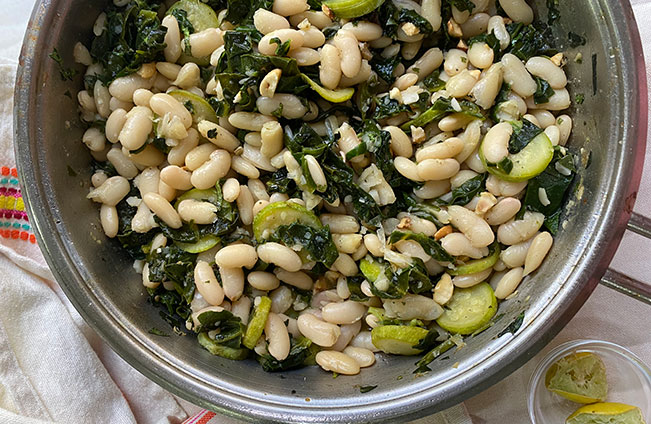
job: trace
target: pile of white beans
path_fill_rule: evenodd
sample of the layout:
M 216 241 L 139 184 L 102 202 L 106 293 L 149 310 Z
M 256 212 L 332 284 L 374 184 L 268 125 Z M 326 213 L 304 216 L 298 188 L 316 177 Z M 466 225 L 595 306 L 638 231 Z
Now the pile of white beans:
M 269 192 L 260 177 L 287 166 L 290 177 L 300 177 L 301 168 L 283 144 L 284 129 L 272 113 L 282 104 L 282 118 L 305 120 L 321 135 L 326 135 L 325 122 L 315 122 L 319 101 L 304 103 L 296 95 L 276 92 L 282 73 L 278 68 L 265 76 L 258 87 L 257 112 L 235 111 L 217 123 L 193 120 L 191 113 L 168 92 L 183 89 L 201 97 L 215 96 L 223 100 L 222 88 L 214 78 L 204 85 L 196 63 L 176 64 L 186 44 L 194 57 L 210 56 L 213 67 L 224 52 L 223 34 L 234 27 L 223 19 L 219 26 L 183 38 L 176 18 L 166 15 L 162 21 L 167 30 L 164 61 L 145 64 L 135 73 L 78 93 L 81 118 L 88 123 L 105 119 L 105 131 L 90 126 L 81 139 L 97 162 L 109 161 L 120 175 L 109 177 L 101 170 L 92 175 L 89 198 L 101 204 L 100 221 L 107 238 L 118 235 L 118 203 L 124 199 L 138 209 L 132 223 L 133 232 L 144 233 L 156 228 L 155 215 L 171 228 L 180 228 L 185 221 L 208 225 L 217 219 L 215 205 L 191 199 L 172 206 L 179 196 L 192 188 L 206 189 L 220 183 L 225 201 L 234 202 L 240 214 L 240 226 L 248 231 L 256 214 L 268 204 L 286 200 L 308 206 L 329 229 L 340 255 L 330 269 L 315 281 L 305 271 L 314 264 L 304 264 L 293 248 L 269 241 L 256 247 L 238 242 L 199 253 L 194 272 L 197 291 L 191 304 L 193 320 L 205 310 L 229 310 L 246 324 L 259 296 L 269 295 L 273 305 L 263 333 L 254 350 L 283 361 L 289 354 L 291 337 L 305 336 L 321 348 L 315 359 L 324 370 L 353 375 L 376 362 L 370 330 L 379 324 L 376 317 L 367 313 L 368 306 L 383 307 L 387 316 L 403 320 L 420 319 L 427 323 L 436 319 L 457 288 L 466 288 L 488 280 L 499 300 L 515 296 L 521 282 L 539 267 L 553 244 L 552 236 L 542 229 L 544 215 L 527 211 L 522 219 L 515 220 L 527 182 L 509 183 L 489 174 L 485 190 L 466 205 L 443 207 L 438 217 L 443 227 L 405 211 L 384 221 L 380 231 L 366 229 L 354 215 L 348 198 L 330 205 L 316 196 L 289 199 L 286 194 Z M 414 65 L 396 67 L 396 81 L 384 94 L 404 104 L 414 103 L 425 89 L 421 81 L 438 68 L 446 87 L 432 95 L 431 103 L 441 97 L 470 100 L 485 110 L 491 108 L 503 82 L 511 85 L 511 93 L 499 112 L 500 121 L 527 119 L 542 128 L 554 145 L 566 145 L 572 128 L 572 118 L 557 113 L 571 106 L 561 53 L 553 57 L 533 57 L 525 63 L 510 53 L 495 62 L 493 50 L 482 42 L 445 51 L 436 47 L 421 49 L 424 36 L 410 23 L 400 25 L 397 41 L 387 38 L 376 22 L 344 22 L 333 38 L 326 40 L 322 30 L 335 22 L 329 12 L 308 10 L 307 0 L 274 0 L 272 10 L 256 10 L 253 24 L 264 36 L 256 48 L 263 54 L 274 55 L 277 45 L 270 40 L 291 41 L 289 54 L 301 67 L 319 64 L 321 85 L 331 90 L 356 86 L 372 77 L 370 49 L 381 49 L 382 57 L 400 56 Z M 512 125 L 453 113 L 422 128 L 412 127 L 410 136 L 399 127 L 410 119 L 406 112 L 380 122 L 390 134 L 395 167 L 405 178 L 424 183 L 412 194 L 423 201 L 443 196 L 486 170 L 477 151 L 484 138 L 486 159 L 495 163 L 505 157 Z M 498 0 L 508 18 L 497 15 L 495 0 L 475 0 L 472 13 L 453 8 L 453 19 L 442 23 L 440 0 L 393 0 L 398 6 L 416 10 L 437 30 L 444 24 L 452 34 L 464 40 L 486 32 L 494 33 L 504 51 L 510 40 L 504 24 L 510 21 L 532 23 L 533 11 L 523 0 Z M 439 276 L 432 293 L 384 301 L 374 296 L 366 280 L 360 288 L 371 299 L 365 302 L 352 301 L 346 278 L 359 275 L 358 262 L 367 255 L 384 259 L 397 267 L 405 267 L 411 257 L 422 258 L 430 275 Z M 505 246 L 496 265 L 480 273 L 453 277 L 415 241 L 386 242 L 395 228 L 421 233 L 440 241 L 446 251 L 459 259 L 484 258 L 495 239 Z M 360 174 L 358 184 L 382 206 L 395 202 L 395 194 L 367 153 L 351 160 Z M 338 143 L 333 147 L 345 155 L 361 142 L 345 115 L 328 117 L 338 127 Z M 533 75 L 547 80 L 555 92 L 546 104 L 535 104 L 532 99 L 536 86 Z M 83 44 L 74 46 L 74 59 L 87 67 L 86 76 L 102 72 Z M 328 183 L 316 158 L 308 157 L 309 173 L 318 187 Z M 145 287 L 174 289 L 167 281 L 151 281 L 146 263 L 141 271 Z M 149 143 L 155 132 L 172 148 L 166 155 Z M 310 305 L 298 301 L 293 288 L 314 291 Z M 171 243 L 161 232 L 153 239 L 152 250 Z M 274 266 L 272 272 L 251 270 L 259 259 Z M 104 29 L 101 15 L 93 29 L 98 36 Z M 247 131 L 244 144 L 234 134 L 239 130 Z M 127 198 L 133 183 L 140 195 Z M 299 313 L 296 319 L 284 314 L 291 308 Z M 212 265 L 219 267 L 220 285 Z

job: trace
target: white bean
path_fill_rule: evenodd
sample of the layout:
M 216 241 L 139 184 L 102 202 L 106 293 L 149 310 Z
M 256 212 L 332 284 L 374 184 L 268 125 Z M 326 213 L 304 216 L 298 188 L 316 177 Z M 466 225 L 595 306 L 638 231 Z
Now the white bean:
M 122 149 L 114 146 L 107 154 L 107 158 L 109 162 L 113 165 L 118 173 L 122 176 L 128 179 L 131 179 L 137 176 L 139 172 L 137 167 L 134 164 L 128 157 L 123 154 Z
M 152 82 L 150 79 L 145 79 L 135 73 L 127 76 L 116 78 L 109 86 L 109 93 L 114 97 L 124 102 L 132 102 L 133 94 L 138 88 L 143 88 L 147 89 L 151 88 Z
M 171 15 L 167 15 L 162 21 L 162 26 L 167 28 L 164 41 L 166 46 L 164 50 L 164 53 L 166 61 L 173 63 L 177 61 L 182 52 L 180 31 L 177 19 Z
M 502 85 L 503 79 L 503 65 L 500 63 L 495 63 L 483 72 L 482 76 L 478 82 L 474 86 L 470 94 L 475 101 L 475 103 L 485 109 L 489 109 L 493 105 Z
M 338 86 L 342 76 L 341 67 L 341 53 L 339 49 L 333 45 L 327 44 L 321 49 L 320 56 L 320 61 L 321 63 L 319 68 L 320 74 L 320 80 L 324 87 L 330 89 L 334 89 Z
M 143 196 L 144 202 L 150 210 L 169 226 L 176 229 L 182 227 L 182 222 L 180 216 L 171 204 L 163 197 L 159 194 L 155 193 L 148 193 Z
M 483 42 L 475 42 L 469 47 L 467 55 L 468 59 L 471 64 L 477 68 L 482 69 L 488 68 L 493 64 L 494 54 L 493 50 L 487 43 Z
M 488 252 L 488 248 L 479 248 L 473 247 L 469 239 L 463 233 L 451 233 L 440 240 L 443 248 L 449 253 L 454 256 L 468 256 L 474 259 L 478 259 L 486 256 Z
M 356 218 L 352 216 L 348 215 L 332 214 L 323 214 L 319 217 L 323 225 L 327 225 L 332 233 L 345 234 L 355 233 L 359 231 L 360 227 L 358 222 Z
M 502 199 L 487 212 L 484 216 L 484 218 L 488 224 L 494 226 L 503 224 L 513 218 L 520 209 L 521 207 L 521 203 L 518 199 L 511 197 L 506 197 Z
M 451 298 L 453 294 L 454 290 L 454 284 L 452 283 L 452 279 L 450 275 L 446 273 L 444 273 L 439 280 L 434 288 L 433 300 L 440 305 L 445 305 Z
M 130 186 L 128 180 L 121 176 L 115 176 L 105 180 L 101 185 L 90 192 L 86 197 L 96 202 L 111 206 L 117 205 L 130 191 Z
M 258 48 L 261 54 L 272 56 L 276 54 L 276 49 L 280 46 L 275 42 L 271 40 L 277 39 L 276 38 L 280 40 L 281 44 L 289 41 L 289 51 L 294 50 L 303 46 L 304 40 L 304 34 L 300 31 L 289 29 L 279 29 L 265 35 L 260 41 L 258 45 Z
M 112 238 L 116 236 L 118 232 L 119 228 L 119 219 L 116 207 L 103 204 L 100 209 L 100 219 L 103 230 L 107 237 Z
M 336 325 L 321 320 L 311 313 L 304 313 L 298 317 L 297 321 L 299 330 L 303 335 L 319 346 L 326 347 L 330 347 L 334 345 L 341 334 L 340 328 Z
M 425 200 L 437 198 L 446 193 L 450 190 L 450 180 L 442 180 L 440 181 L 428 181 L 420 188 L 414 190 L 414 194 L 420 198 Z
M 235 301 L 242 296 L 244 288 L 244 274 L 242 268 L 228 268 L 220 266 L 219 271 L 225 296 L 232 301 Z
M 468 288 L 487 280 L 487 278 L 492 274 L 492 267 L 487 269 L 473 274 L 461 275 L 456 276 L 451 280 L 455 287 L 464 288 Z
M 506 13 L 513 21 L 517 22 L 521 22 L 527 25 L 532 23 L 534 16 L 532 8 L 527 4 L 525 0 L 499 0 L 499 3 L 502 7 Z
M 524 64 L 520 59 L 511 53 L 507 53 L 502 57 L 501 62 L 504 67 L 504 81 L 510 85 L 512 90 L 522 97 L 526 98 L 533 95 L 537 89 L 537 85 L 535 81 L 528 72 Z
M 298 14 L 307 11 L 309 8 L 307 0 L 274 0 L 272 8 L 273 12 L 279 15 L 284 16 L 290 16 Z
M 279 287 L 280 283 L 279 279 L 273 274 L 268 272 L 259 271 L 255 271 L 248 274 L 247 280 L 252 287 L 258 290 L 266 291 L 270 291 L 275 289 Z
M 329 303 L 322 308 L 322 318 L 326 321 L 335 324 L 352 324 L 360 320 L 366 312 L 366 307 L 359 302 L 349 301 L 346 301 Z
M 253 220 L 253 214 L 252 210 L 254 205 L 254 200 L 252 195 L 250 191 L 247 186 L 241 185 L 239 195 L 236 200 L 238 209 L 240 215 L 240 219 L 244 225 L 250 225 Z
M 342 351 L 347 355 L 353 358 L 358 363 L 361 368 L 368 367 L 374 364 L 376 359 L 374 353 L 368 349 L 357 347 L 352 346 L 348 346 Z
M 217 218 L 216 211 L 217 213 L 217 207 L 211 203 L 207 202 L 204 202 L 192 199 L 187 199 L 180 202 L 177 207 L 179 215 L 183 221 L 189 222 L 193 222 L 197 224 L 205 225 L 213 223 Z
M 500 258 L 504 263 L 508 267 L 512 268 L 524 266 L 526 258 L 527 253 L 532 243 L 535 236 L 529 239 L 529 240 L 515 244 L 503 250 L 500 254 Z
M 317 353 L 315 358 L 317 363 L 326 371 L 332 371 L 344 375 L 354 375 L 359 373 L 360 367 L 359 363 L 353 358 L 341 352 L 333 351 L 325 351 L 325 350 Z
M 454 159 L 449 158 L 447 159 L 426 159 L 418 163 L 417 168 L 417 172 L 420 180 L 427 181 L 438 181 L 448 179 L 457 173 L 460 168 L 460 164 Z
M 140 106 L 136 106 L 129 111 L 126 115 L 126 120 L 119 135 L 119 140 L 122 144 L 125 147 L 131 151 L 137 150 L 145 144 L 153 128 L 153 114 L 149 108 Z
M 439 48 L 435 47 L 425 52 L 422 57 L 418 60 L 405 71 L 410 72 L 417 74 L 420 81 L 429 75 L 443 63 L 443 54 Z
M 212 187 L 222 178 L 227 174 L 231 166 L 231 155 L 225 150 L 218 149 L 212 152 L 209 157 L 210 159 L 202 164 L 202 165 L 191 173 L 190 180 L 191 185 L 199 189 L 208 189 Z
M 444 69 L 446 74 L 450 76 L 454 76 L 467 69 L 468 65 L 468 58 L 467 54 L 463 50 L 457 49 L 452 49 L 447 51 L 445 55 Z
M 229 131 L 225 128 L 221 126 L 206 120 L 203 120 L 198 123 L 197 128 L 201 135 L 207 139 L 213 144 L 230 152 L 233 152 L 240 144 L 239 140 Z M 238 113 L 230 115 L 232 116 Z
M 540 56 L 529 58 L 526 64 L 526 68 L 529 72 L 531 74 L 547 81 L 553 89 L 563 89 L 567 84 L 567 78 L 564 71 L 553 63 L 550 59 Z
M 461 206 L 457 206 L 453 205 L 448 207 L 448 212 L 450 216 L 450 223 L 461 231 L 470 241 L 472 246 L 476 248 L 481 248 L 490 245 L 494 240 L 494 234 L 488 223 L 483 219 L 473 212 Z
M 225 246 L 215 254 L 215 262 L 219 267 L 232 268 L 238 268 L 245 267 L 250 269 L 254 266 L 258 259 L 258 256 L 254 247 L 246 244 L 235 244 L 233 245 Z
M 510 295 L 516 290 L 523 278 L 523 269 L 520 267 L 509 270 L 499 281 L 495 289 L 495 298 L 502 300 L 506 298 Z
M 544 222 L 544 216 L 540 213 L 526 211 L 522 219 L 518 220 L 512 220 L 499 226 L 497 234 L 499 242 L 507 245 L 511 245 L 519 243 L 529 239 L 539 230 Z
M 268 342 L 268 352 L 276 359 L 280 361 L 286 359 L 290 351 L 290 340 L 288 331 L 282 319 L 276 313 L 270 312 L 265 325 L 265 335 Z
M 106 144 L 106 139 L 104 135 L 98 128 L 91 127 L 87 129 L 82 137 L 82 142 L 93 152 L 100 152 L 105 150 Z
M 533 240 L 527 252 L 524 265 L 524 276 L 528 275 L 533 272 L 539 267 L 551 248 L 553 243 L 553 239 L 550 233 L 546 232 L 542 232 L 532 239 Z
M 388 299 L 384 301 L 384 307 L 386 316 L 390 318 L 397 318 L 403 320 L 419 319 L 428 320 L 436 320 L 443 312 L 443 308 L 431 298 L 420 295 L 407 294 L 402 299 Z
M 300 270 L 302 266 L 302 262 L 298 254 L 291 249 L 281 244 L 273 242 L 268 242 L 258 246 L 257 250 L 259 258 L 264 262 L 276 265 L 290 272 L 296 272 Z
M 343 74 L 347 77 L 352 78 L 357 76 L 360 71 L 362 62 L 361 52 L 358 45 L 358 41 L 352 32 L 344 30 L 339 30 L 333 39 L 334 45 L 338 48 L 341 53 L 341 69 Z
M 258 113 L 248 112 L 236 112 L 231 114 L 228 118 L 228 122 L 232 125 L 237 128 L 246 130 L 251 131 L 261 131 L 265 123 L 269 122 L 276 121 L 276 119 L 272 117 L 266 116 Z
M 175 189 L 183 191 L 191 189 L 193 185 L 191 181 L 191 173 L 187 171 L 180 167 L 173 165 L 169 165 L 161 170 L 160 176 L 161 180 L 171 187 Z
M 218 306 L 221 305 L 224 299 L 224 292 L 216 277 L 212 268 L 206 261 L 198 261 L 194 270 L 194 280 L 196 288 L 204 299 L 210 304 L 214 306 Z

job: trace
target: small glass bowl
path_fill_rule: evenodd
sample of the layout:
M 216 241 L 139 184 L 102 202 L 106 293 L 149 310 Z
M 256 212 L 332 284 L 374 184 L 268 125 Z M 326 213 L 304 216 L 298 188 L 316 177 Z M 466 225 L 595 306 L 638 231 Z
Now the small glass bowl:
M 608 394 L 606 402 L 618 402 L 636 406 L 641 409 L 647 423 L 651 414 L 651 371 L 648 366 L 630 351 L 614 343 L 596 340 L 576 340 L 562 344 L 551 351 L 538 365 L 532 376 L 529 385 L 528 411 L 532 424 L 557 424 L 564 423 L 567 417 L 583 405 L 568 400 L 546 389 L 545 384 L 545 375 L 549 367 L 559 359 L 571 353 L 588 352 L 596 354 L 603 360 L 606 370 L 608 385 Z

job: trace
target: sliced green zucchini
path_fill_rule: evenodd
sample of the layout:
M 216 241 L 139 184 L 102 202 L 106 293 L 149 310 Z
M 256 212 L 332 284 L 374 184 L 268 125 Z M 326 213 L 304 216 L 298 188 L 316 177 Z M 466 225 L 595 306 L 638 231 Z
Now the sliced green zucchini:
M 270 298 L 266 296 L 262 296 L 258 305 L 254 310 L 247 326 L 245 334 L 242 340 L 242 344 L 249 349 L 253 349 L 264 330 L 269 313 L 270 312 L 272 303 Z
M 428 334 L 428 330 L 420 327 L 396 325 L 387 325 L 374 328 L 371 333 L 372 343 L 379 349 L 386 353 L 401 355 L 415 355 L 421 353 L 421 350 L 413 348 Z
M 370 256 L 367 256 L 361 260 L 359 266 L 360 270 L 364 276 L 370 283 L 374 283 L 378 278 L 384 271 L 384 267 L 378 262 L 373 260 Z
M 219 205 L 221 201 L 221 198 L 216 188 L 211 188 L 209 189 L 193 189 L 186 192 L 182 195 L 178 197 L 175 203 L 175 207 L 178 207 L 178 205 L 181 201 L 186 200 L 193 199 L 191 200 L 205 201 L 217 205 Z
M 503 180 L 511 182 L 520 182 L 528 180 L 542 173 L 547 167 L 553 158 L 554 150 L 553 145 L 545 133 L 540 133 L 525 147 L 518 153 L 507 156 L 512 164 L 512 169 L 508 173 L 498 167 L 494 164 L 489 164 L 486 160 L 483 153 L 483 143 L 479 150 L 481 160 L 488 172 Z
M 316 215 L 302 206 L 292 202 L 275 202 L 262 209 L 255 217 L 253 223 L 253 230 L 255 238 L 259 241 L 267 239 L 274 231 L 278 226 L 289 225 L 295 222 L 316 228 L 320 228 L 323 226 Z
M 382 5 L 385 0 L 327 0 L 323 2 L 334 12 L 337 17 L 346 19 L 355 18 L 368 14 Z
M 221 239 L 214 235 L 208 235 L 201 237 L 196 243 L 189 243 L 175 242 L 175 244 L 183 250 L 190 253 L 200 253 L 208 250 L 218 245 Z
M 200 332 L 197 337 L 199 344 L 211 353 L 211 354 L 233 360 L 242 360 L 246 358 L 248 354 L 248 350 L 243 348 L 234 348 L 222 345 L 214 340 L 210 339 L 207 332 Z
M 332 90 L 322 87 L 307 76 L 301 73 L 301 77 L 309 84 L 312 89 L 320 95 L 324 99 L 334 103 L 342 103 L 350 99 L 353 95 L 355 90 L 352 88 L 345 88 L 336 90 Z
M 496 243 L 490 247 L 491 251 L 489 256 L 479 259 L 470 261 L 464 264 L 457 267 L 453 270 L 446 271 L 452 276 L 465 275 L 477 273 L 485 270 L 494 266 L 498 261 L 501 250 L 498 244 Z
M 192 24 L 195 33 L 211 28 L 219 28 L 219 21 L 217 15 L 211 7 L 199 0 L 180 0 L 175 3 L 168 9 L 167 14 L 171 14 L 175 10 L 180 9 L 186 12 L 188 21 Z M 183 64 L 193 62 L 200 66 L 208 66 L 210 63 L 210 56 L 200 58 L 196 58 L 185 52 L 183 52 L 177 62 Z
M 216 13 L 211 7 L 199 0 L 179 0 L 170 7 L 167 11 L 167 15 L 172 14 L 175 10 L 180 9 L 185 11 L 187 15 L 187 18 L 194 28 L 195 33 L 211 28 L 219 28 L 219 21 Z
M 436 321 L 442 328 L 452 333 L 464 335 L 472 334 L 475 331 L 488 323 L 496 313 L 497 309 L 497 301 L 492 288 L 488 283 L 484 282 L 469 288 L 455 288 L 453 295 L 449 302 L 444 306 L 444 312 Z
M 194 123 L 197 124 L 204 119 L 214 123 L 219 123 L 219 120 L 214 109 L 212 107 L 205 99 L 193 93 L 183 90 L 175 90 L 168 93 L 185 106 L 189 101 L 191 106 L 191 114 L 192 114 Z

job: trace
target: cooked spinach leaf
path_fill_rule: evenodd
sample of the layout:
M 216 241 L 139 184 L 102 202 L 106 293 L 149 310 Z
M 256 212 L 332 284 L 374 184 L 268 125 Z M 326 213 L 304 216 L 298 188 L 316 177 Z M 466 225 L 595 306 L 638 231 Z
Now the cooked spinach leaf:
M 166 28 L 162 26 L 158 14 L 160 3 L 148 0 L 133 0 L 123 7 L 117 7 L 110 3 L 106 10 L 106 26 L 101 35 L 94 39 L 90 50 L 91 56 L 104 67 L 104 72 L 98 77 L 106 84 L 116 78 L 128 75 L 137 71 L 143 64 L 165 59 L 162 55 L 165 45 Z
M 443 0 L 443 3 L 447 3 L 455 7 L 460 11 L 467 11 L 471 12 L 474 8 L 475 7 L 474 3 L 470 0 Z
M 279 226 L 270 237 L 269 240 L 283 243 L 289 247 L 300 246 L 303 251 L 307 253 L 307 258 L 312 261 L 323 263 L 326 267 L 330 267 L 338 257 L 338 252 L 332 238 L 329 228 L 325 227 L 319 229 L 295 222 L 289 225 Z
M 370 385 L 366 386 L 361 386 L 359 387 L 360 393 L 366 393 L 371 391 L 378 387 L 378 385 Z
M 404 131 L 411 131 L 411 126 L 418 127 L 422 127 L 433 121 L 438 120 L 450 113 L 461 113 L 467 116 L 474 117 L 480 119 L 484 119 L 484 115 L 481 113 L 481 109 L 473 103 L 467 100 L 458 101 L 455 99 L 439 97 L 430 108 L 414 119 L 402 125 L 401 128 Z
M 426 354 L 416 363 L 417 368 L 413 373 L 422 373 L 427 372 L 432 370 L 427 366 L 438 357 L 456 345 L 453 338 L 451 338 L 441 343 Z
M 303 337 L 291 339 L 291 346 L 289 354 L 284 360 L 280 361 L 269 354 L 258 356 L 258 360 L 265 372 L 272 372 L 283 371 L 304 367 L 317 352 L 310 339 Z
M 153 282 L 160 282 L 169 281 L 173 282 L 177 293 L 183 297 L 185 301 L 189 304 L 193 298 L 194 292 L 194 268 L 196 255 L 187 252 L 172 244 L 171 246 L 159 248 L 149 253 L 147 260 L 149 267 L 149 279 Z
M 543 172 L 529 181 L 521 212 L 528 210 L 542 213 L 545 217 L 545 226 L 553 236 L 558 231 L 563 203 L 567 192 L 574 179 L 576 171 L 573 156 L 570 154 L 563 153 L 564 149 L 556 147 L 554 152 L 554 156 L 551 162 Z M 541 200 L 541 190 L 544 190 L 544 195 L 547 198 L 548 204 L 544 206 Z
M 401 211 L 406 211 L 419 217 L 430 221 L 434 223 L 439 227 L 443 226 L 436 215 L 440 210 L 438 206 L 415 200 L 408 192 L 396 193 L 399 199 L 397 203 Z
M 424 85 L 428 90 L 431 93 L 439 91 L 445 88 L 446 82 L 440 79 L 440 70 L 436 70 L 422 81 Z
M 534 76 L 534 81 L 535 79 L 537 85 L 537 89 L 533 96 L 535 104 L 540 104 L 547 103 L 552 96 L 554 95 L 554 91 L 546 80 Z
M 183 35 L 183 38 L 189 40 L 189 36 L 195 32 L 195 30 L 192 24 L 187 17 L 187 11 L 179 7 L 174 9 L 171 14 L 171 15 L 175 17 L 178 23 L 179 28 Z M 189 47 L 189 43 L 187 43 L 187 47 Z
M 164 337 L 169 337 L 169 334 L 166 333 L 159 329 L 155 327 L 153 327 L 147 332 L 150 334 L 159 336 Z
M 410 110 L 408 106 L 401 103 L 396 100 L 392 99 L 387 95 L 379 97 L 376 97 L 375 103 L 377 105 L 373 114 L 373 119 L 380 120 L 395 116 L 403 112 L 406 112 Z
M 277 37 L 275 37 L 270 40 L 270 44 L 271 43 L 277 44 L 277 47 L 275 51 L 275 55 L 279 57 L 281 57 L 286 56 L 290 49 L 291 44 L 291 40 L 288 40 L 284 42 Z
M 496 37 L 493 32 L 489 33 L 490 34 L 484 33 L 479 35 L 471 38 L 468 42 L 469 47 L 478 42 L 482 42 L 487 44 L 494 52 L 494 59 L 497 61 L 501 55 L 501 46 L 499 41 Z
M 374 259 L 381 265 L 383 274 L 380 278 L 388 280 L 388 288 L 380 290 L 377 286 L 378 280 L 370 284 L 371 291 L 374 295 L 383 299 L 399 299 L 405 296 L 406 292 L 411 292 L 415 294 L 431 290 L 432 285 L 422 260 L 414 257 L 411 265 L 405 268 L 398 269 L 394 271 L 387 261 L 379 259 Z
M 519 329 L 523 323 L 525 314 L 525 312 L 521 312 L 504 330 L 499 333 L 498 333 L 497 337 L 500 337 L 508 333 L 515 334 Z
M 570 47 L 575 48 L 586 45 L 587 41 L 585 37 L 578 34 L 570 31 L 568 34 L 568 38 L 570 46 Z
M 375 54 L 369 63 L 377 75 L 388 84 L 392 84 L 396 80 L 394 73 L 397 67 L 401 62 L 401 57 L 397 55 L 389 58 L 385 58 L 379 54 Z
M 414 10 L 406 8 L 401 8 L 391 1 L 385 1 L 378 10 L 378 19 L 382 24 L 384 35 L 392 38 L 397 39 L 398 28 L 405 23 L 412 23 L 420 32 L 426 36 L 432 34 L 433 30 L 431 24 L 422 16 Z M 453 0 L 464 2 L 470 0 Z
M 539 22 L 531 25 L 525 25 L 521 23 L 512 23 L 507 25 L 507 30 L 510 34 L 511 42 L 506 52 L 513 54 L 525 62 L 530 58 L 536 56 L 552 56 L 557 53 L 551 41 L 555 39 L 549 26 Z
M 409 231 L 394 230 L 389 237 L 389 243 L 394 244 L 402 240 L 413 240 L 420 244 L 424 251 L 434 259 L 441 262 L 453 262 L 454 258 L 443 248 L 440 242 L 431 237 L 429 237 L 421 233 L 416 233 Z
M 148 289 L 150 296 L 148 300 L 154 305 L 161 308 L 160 315 L 169 325 L 175 328 L 175 331 L 185 331 L 185 323 L 191 313 L 191 310 L 189 304 L 180 294 L 175 291 L 168 291 L 162 285 L 155 289 Z
M 369 301 L 369 297 L 363 293 L 361 289 L 361 284 L 366 279 L 362 276 L 355 276 L 351 277 L 347 277 L 347 285 L 350 292 L 350 296 L 349 299 L 354 301 L 361 302 Z
M 486 173 L 480 174 L 468 180 L 458 187 L 452 190 L 451 194 L 442 196 L 435 200 L 436 204 L 441 206 L 458 205 L 462 206 L 467 204 L 477 195 L 484 190 L 485 187 Z
M 56 48 L 53 48 L 53 51 L 48 56 L 57 63 L 59 69 L 59 73 L 62 80 L 65 81 L 67 80 L 72 81 L 78 73 L 78 71 L 72 68 L 66 68 L 64 65 L 63 60 Z
M 227 0 L 227 7 L 228 11 L 225 19 L 235 26 L 237 26 L 253 23 L 253 14 L 259 9 L 271 10 L 273 5 L 273 0 Z
M 134 259 L 145 259 L 145 254 L 142 248 L 151 242 L 155 234 L 155 230 L 151 230 L 146 233 L 138 233 L 132 230 L 131 222 L 137 211 L 137 207 L 133 207 L 128 204 L 127 198 L 133 196 L 139 196 L 139 192 L 134 187 L 130 193 L 121 201 L 116 206 L 119 220 L 117 238 L 124 250 Z
M 220 311 L 205 311 L 197 316 L 198 325 L 192 330 L 198 333 L 208 331 L 218 330 L 214 336 L 213 340 L 217 343 L 225 345 L 233 348 L 237 348 L 241 346 L 241 341 L 245 327 L 240 318 L 232 314 L 230 311 L 224 310 Z
M 543 132 L 543 129 L 537 126 L 527 119 L 523 119 L 522 121 L 516 122 L 512 122 L 513 132 L 509 141 L 509 153 L 516 154 L 526 147 L 534 138 Z M 510 172 L 505 170 L 507 173 Z
M 548 9 L 548 13 L 547 24 L 549 25 L 553 25 L 559 18 L 560 20 L 559 0 L 547 0 L 546 5 Z

